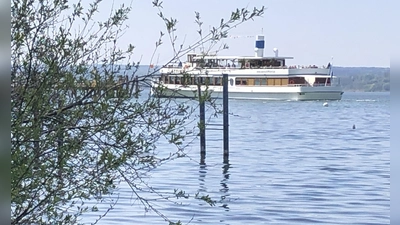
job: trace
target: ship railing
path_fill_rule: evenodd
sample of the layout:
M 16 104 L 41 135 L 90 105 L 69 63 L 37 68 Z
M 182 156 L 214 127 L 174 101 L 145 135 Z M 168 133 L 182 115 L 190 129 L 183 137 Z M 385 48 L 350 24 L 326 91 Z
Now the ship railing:
M 312 84 L 314 85 L 308 84 L 287 84 L 287 86 L 294 87 L 319 87 L 328 86 L 332 86 L 331 83 L 319 83 L 317 84 Z
M 182 65 L 179 65 L 169 64 L 163 67 L 164 68 L 182 68 Z
M 312 65 L 314 66 L 251 66 L 247 67 L 243 66 L 211 66 L 205 67 L 203 68 L 221 69 L 319 69 L 326 69 L 326 67 L 324 66 L 319 66 L 321 67 L 316 66 Z
M 325 66 L 321 66 L 311 65 L 307 66 L 301 65 L 291 65 L 293 66 L 288 66 L 289 69 L 305 69 L 316 68 L 320 68 L 324 69 L 327 67 Z
M 287 86 L 292 87 L 309 87 L 312 85 L 306 84 L 287 84 Z
M 282 66 L 249 66 L 247 67 L 243 65 L 242 66 L 233 64 L 231 65 L 206 65 L 202 67 L 205 68 L 210 68 L 229 69 L 303 69 L 318 68 L 327 69 L 327 67 L 325 66 L 307 65 L 309 66 L 301 65 L 296 65 L 286 66 L 288 65 Z M 181 69 L 185 68 L 181 65 L 172 65 L 170 64 L 165 66 L 162 68 L 175 69 Z
M 315 83 L 311 86 L 315 86 L 313 87 L 318 86 L 331 86 L 331 83 Z

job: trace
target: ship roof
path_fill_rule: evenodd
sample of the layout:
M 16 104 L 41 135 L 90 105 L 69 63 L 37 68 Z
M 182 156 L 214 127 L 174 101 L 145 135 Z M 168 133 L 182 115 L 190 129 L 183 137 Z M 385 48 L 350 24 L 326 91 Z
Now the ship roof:
M 241 60 L 247 60 L 245 59 L 251 60 L 255 60 L 270 59 L 268 60 L 274 59 L 278 60 L 287 59 L 292 59 L 295 57 L 277 57 L 273 56 L 267 57 L 246 56 L 212 56 L 206 55 L 208 56 L 196 56 L 192 58 L 195 59 L 215 59 L 224 60 L 222 59 L 228 60 L 232 60 L 236 59 Z

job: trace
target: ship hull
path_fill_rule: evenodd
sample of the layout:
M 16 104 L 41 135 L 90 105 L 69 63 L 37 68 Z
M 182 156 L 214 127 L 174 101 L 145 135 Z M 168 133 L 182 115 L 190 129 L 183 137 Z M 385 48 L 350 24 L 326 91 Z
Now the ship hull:
M 236 88 L 232 87 L 228 88 L 228 98 L 233 99 L 251 99 L 274 100 L 289 100 L 298 101 L 321 100 L 341 100 L 343 92 L 340 87 L 334 87 L 327 86 L 323 87 L 246 87 Z M 153 95 L 159 97 L 189 98 L 196 98 L 198 95 L 198 90 L 197 86 L 186 87 L 173 85 L 173 88 L 170 84 L 168 88 L 164 86 L 156 91 L 152 90 Z M 206 93 L 210 94 L 211 98 L 223 98 L 222 90 L 222 86 L 213 87 L 209 86 L 208 88 L 204 87 L 201 88 L 203 94 Z

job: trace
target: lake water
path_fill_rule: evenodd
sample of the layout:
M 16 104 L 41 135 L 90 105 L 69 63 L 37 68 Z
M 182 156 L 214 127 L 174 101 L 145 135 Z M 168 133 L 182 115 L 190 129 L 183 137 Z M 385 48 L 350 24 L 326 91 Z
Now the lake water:
M 222 144 L 222 131 L 207 130 L 207 154 L 204 165 L 199 165 L 199 141 L 195 141 L 187 150 L 188 157 L 180 158 L 163 165 L 149 173 L 145 181 L 160 193 L 169 193 L 176 189 L 181 189 L 192 195 L 197 192 L 204 195 L 208 195 L 217 202 L 215 206 L 210 206 L 202 201 L 191 199 L 172 199 L 168 201 L 155 200 L 151 203 L 171 220 L 181 220 L 183 224 L 227 224 L 231 225 L 252 224 L 390 224 L 390 93 L 345 93 L 342 100 L 329 102 L 329 107 L 323 107 L 322 101 L 300 102 L 278 101 L 279 102 L 234 100 L 229 100 L 230 119 L 230 158 L 229 165 L 223 165 Z M 126 184 L 122 184 L 116 192 L 119 196 L 117 205 L 97 224 L 169 224 L 152 211 L 146 211 Z M 81 222 L 93 222 L 109 204 L 99 205 L 100 212 L 87 214 Z M 157 150 L 173 151 L 169 145 L 159 146 Z M 222 116 L 211 123 L 221 122 Z M 183 204 L 174 204 L 174 200 Z

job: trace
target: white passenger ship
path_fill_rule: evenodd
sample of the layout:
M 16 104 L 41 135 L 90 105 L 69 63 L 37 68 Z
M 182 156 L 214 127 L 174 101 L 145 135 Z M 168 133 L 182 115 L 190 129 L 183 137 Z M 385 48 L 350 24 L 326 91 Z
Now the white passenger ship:
M 275 56 L 271 57 L 263 57 L 264 45 L 264 36 L 258 35 L 255 44 L 255 56 L 228 56 L 206 55 L 191 53 L 187 55 L 187 61 L 183 63 L 167 65 L 160 70 L 160 76 L 152 81 L 152 94 L 159 97 L 181 97 L 192 98 L 197 96 L 198 90 L 198 83 L 200 83 L 203 91 L 207 89 L 212 98 L 222 98 L 222 74 L 228 74 L 228 92 L 229 98 L 242 99 L 288 100 L 340 100 L 342 96 L 343 92 L 338 78 L 332 75 L 332 67 L 330 63 L 326 66 L 319 67 L 315 66 L 298 66 L 296 65 L 288 66 L 285 61 L 294 57 L 282 57 L 278 56 L 278 50 L 274 48 Z

